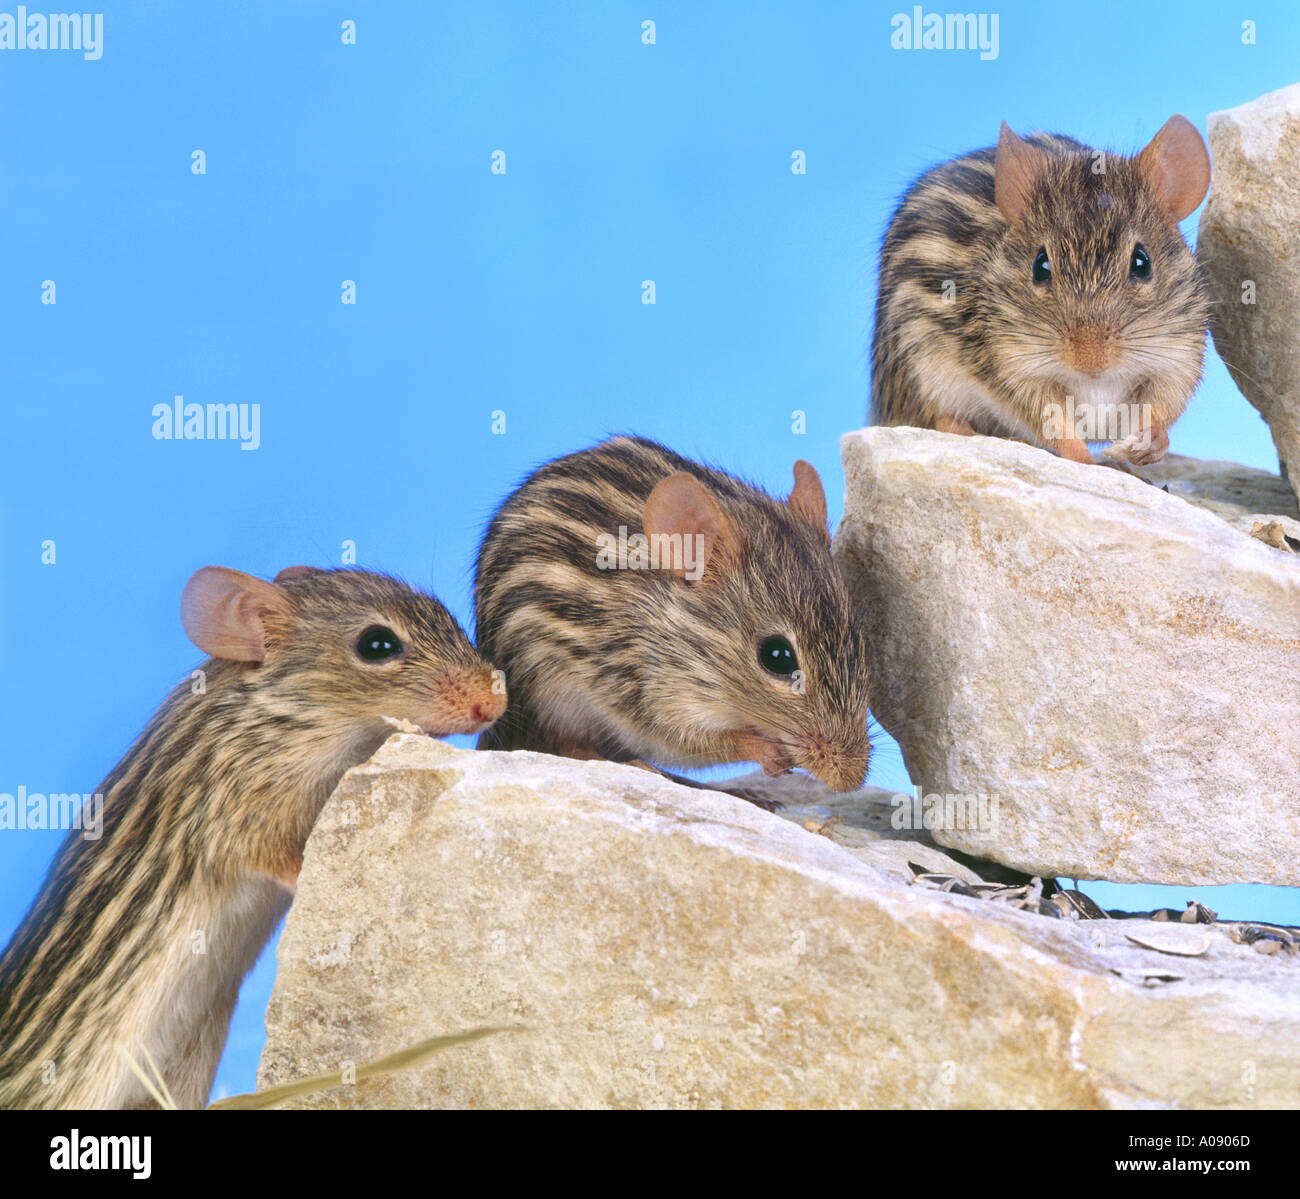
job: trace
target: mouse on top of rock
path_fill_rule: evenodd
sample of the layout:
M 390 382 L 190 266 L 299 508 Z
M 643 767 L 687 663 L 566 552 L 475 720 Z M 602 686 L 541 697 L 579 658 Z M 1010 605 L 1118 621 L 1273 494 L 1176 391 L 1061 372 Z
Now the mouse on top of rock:
M 1207 287 L 1177 224 L 1199 206 L 1210 184 L 1210 162 L 1202 137 L 1187 119 L 1174 115 L 1139 154 L 1129 157 L 1099 152 L 1065 136 L 1039 133 L 1022 139 L 1003 122 L 997 145 L 960 156 L 923 173 L 904 195 L 890 221 L 882 246 L 873 341 L 870 422 L 1021 439 L 1080 462 L 1093 462 L 1086 442 L 1112 442 L 1105 454 L 1117 463 L 1147 464 L 1162 457 L 1169 445 L 1167 430 L 1181 415 L 1201 376 L 1209 307 Z
M 481 748 L 539 750 L 573 757 L 687 768 L 742 761 L 758 762 L 769 775 L 800 766 L 838 791 L 861 786 L 869 761 L 866 645 L 841 576 L 832 558 L 825 497 L 816 469 L 804 461 L 795 462 L 793 491 L 783 501 L 722 470 L 699 464 L 645 438 L 621 436 L 540 466 L 504 501 L 490 521 L 478 558 L 475 581 L 476 640 L 481 650 L 505 670 L 511 694 L 506 714 L 478 741 Z
M 290 903 L 308 836 L 323 805 L 346 770 L 366 760 L 403 720 L 432 736 L 482 732 L 506 707 L 502 680 L 439 601 L 392 578 L 365 571 L 290 567 L 270 582 L 227 568 L 204 567 L 192 576 L 182 593 L 181 620 L 190 639 L 212 657 L 170 693 L 131 748 L 100 786 L 99 836 L 72 831 L 59 850 L 36 900 L 0 959 L 0 1108 L 117 1108 L 150 1106 L 150 1094 L 127 1064 L 122 1051 L 148 1073 L 152 1061 L 178 1107 L 200 1106 L 211 1087 L 241 983 Z

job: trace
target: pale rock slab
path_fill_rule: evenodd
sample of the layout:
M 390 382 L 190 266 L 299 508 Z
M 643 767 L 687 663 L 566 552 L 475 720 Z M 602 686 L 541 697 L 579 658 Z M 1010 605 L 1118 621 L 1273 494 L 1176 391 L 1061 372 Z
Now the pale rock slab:
M 1197 254 L 1209 281 L 1213 303 L 1212 332 L 1216 347 L 1241 391 L 1268 423 L 1281 461 L 1288 470 L 1293 487 L 1300 488 L 1300 253 L 1300 86 L 1299 82 L 1232 109 L 1209 114 L 1208 130 L 1213 166 L 1213 184 L 1199 224 Z
M 309 840 L 299 887 L 282 939 L 259 1084 L 266 1086 L 370 1061 L 434 1035 L 491 1026 L 511 1029 L 447 1051 L 422 1068 L 328 1090 L 298 1104 L 320 1107 L 1292 1107 L 1300 1104 L 1299 960 L 1262 957 L 1215 928 L 1187 930 L 1212 942 L 1200 957 L 1170 956 L 1128 939 L 1150 922 L 1068 922 L 910 886 L 897 873 L 873 867 L 831 840 L 729 795 L 686 788 L 634 768 L 530 754 L 463 751 L 414 735 L 398 735 L 344 778 Z
M 846 503 L 835 551 L 868 631 L 874 668 L 873 712 L 900 744 L 911 776 L 926 792 L 981 798 L 994 808 L 991 826 L 935 829 L 936 842 L 1034 875 L 1151 883 L 1300 883 L 1300 555 L 1266 545 L 1176 493 L 1178 462 L 1164 471 L 1169 490 L 1116 470 L 1070 463 L 1022 443 L 901 428 L 871 428 L 844 435 Z M 1197 488 L 1224 504 L 1230 497 L 1202 479 Z

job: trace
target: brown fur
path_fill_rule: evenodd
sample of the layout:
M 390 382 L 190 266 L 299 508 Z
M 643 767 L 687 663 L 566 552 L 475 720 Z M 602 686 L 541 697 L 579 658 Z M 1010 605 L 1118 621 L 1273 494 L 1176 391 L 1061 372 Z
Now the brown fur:
M 800 463 L 791 502 L 783 502 L 720 470 L 694 463 L 649 440 L 621 437 L 540 467 L 496 511 L 481 546 L 475 583 L 476 635 L 481 649 L 505 669 L 511 696 L 508 712 L 480 742 L 481 748 L 515 748 L 689 767 L 743 760 L 761 761 L 772 773 L 797 764 L 841 790 L 861 784 L 868 764 L 866 649 L 830 550 L 824 498 L 813 468 Z M 597 567 L 597 537 L 645 532 L 647 519 L 661 529 L 699 527 L 711 549 L 703 577 L 693 582 L 670 570 L 602 570 Z M 777 633 L 794 645 L 805 686 L 803 694 L 759 665 L 758 644 Z
M 314 571 L 295 568 L 273 585 L 231 572 L 237 594 L 258 608 L 238 619 L 260 621 L 265 636 L 230 652 L 262 661 L 207 659 L 205 692 L 195 695 L 188 679 L 173 690 L 135 743 L 97 790 L 104 796 L 102 839 L 95 841 L 73 831 L 59 850 L 39 895 L 0 960 L 0 1107 L 120 1107 L 148 1105 L 147 1094 L 115 1053 L 120 1041 L 140 1063 L 148 1050 L 180 1106 L 200 1106 L 210 1089 L 241 981 L 286 908 L 316 815 L 346 769 L 366 759 L 393 730 L 384 717 L 406 718 L 432 733 L 475 732 L 504 708 L 504 696 L 493 691 L 493 672 L 440 602 L 392 579 L 360 571 Z M 359 633 L 377 623 L 395 631 L 406 647 L 402 657 L 378 663 L 362 661 L 355 649 Z M 186 627 L 205 643 L 224 629 L 187 612 Z M 206 937 L 205 953 L 195 953 L 195 933 Z M 41 1080 L 48 1062 L 55 1079 Z
M 1208 183 L 1209 164 L 1198 134 L 1176 116 L 1138 156 L 1100 155 L 1070 138 L 1042 133 L 1022 140 L 1005 127 L 999 145 L 967 154 L 928 171 L 907 191 L 893 216 L 882 247 L 872 358 L 871 422 L 1016 438 L 1090 460 L 1074 434 L 1055 439 L 1049 412 L 1063 410 L 1067 395 L 1097 411 L 1095 430 L 1105 429 L 1112 405 L 1148 404 L 1154 426 L 1165 430 L 1177 419 L 1200 380 L 1208 310 L 1207 289 L 1175 222 L 1198 205 Z M 1130 274 L 1131 255 L 1140 243 L 1152 262 L 1150 279 Z M 1035 284 L 1031 265 L 1041 248 L 1052 267 L 1050 283 Z M 1115 446 L 1115 457 L 1145 460 Z

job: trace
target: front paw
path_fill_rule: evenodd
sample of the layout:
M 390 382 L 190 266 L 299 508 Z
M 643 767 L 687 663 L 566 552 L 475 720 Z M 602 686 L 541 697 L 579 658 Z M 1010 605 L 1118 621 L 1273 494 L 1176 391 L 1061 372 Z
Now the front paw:
M 1104 453 L 1107 458 L 1117 462 L 1123 462 L 1141 466 L 1154 464 L 1162 459 L 1168 451 L 1170 445 L 1168 435 L 1162 426 L 1155 425 L 1139 429 L 1125 438 L 1114 443 L 1105 449 Z

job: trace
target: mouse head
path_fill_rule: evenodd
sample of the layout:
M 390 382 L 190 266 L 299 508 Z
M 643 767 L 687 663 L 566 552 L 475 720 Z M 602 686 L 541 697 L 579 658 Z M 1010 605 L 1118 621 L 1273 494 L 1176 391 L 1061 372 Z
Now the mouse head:
M 1199 133 L 1184 117 L 1174 115 L 1143 150 L 1132 158 L 1095 152 L 1067 139 L 1038 134 L 1024 140 L 1002 124 L 994 164 L 994 199 L 1006 226 L 980 304 L 995 358 L 1005 366 L 1007 391 L 1023 396 L 1048 395 L 1058 401 L 1065 394 L 1114 402 L 1138 392 L 1162 409 L 1173 405 L 1163 424 L 1177 417 L 1200 377 L 1209 304 L 1195 261 L 1177 227 L 1204 199 L 1210 180 L 1210 161 Z
M 432 736 L 482 732 L 505 710 L 506 694 L 500 674 L 480 656 L 442 603 L 390 577 L 364 571 L 290 567 L 270 583 L 235 570 L 208 565 L 190 578 L 182 596 L 181 615 L 186 633 L 197 646 L 215 658 L 248 665 L 246 685 L 302 705 L 324 724 L 379 726 L 385 717 L 407 719 Z
M 686 765 L 746 760 L 759 762 L 769 774 L 801 766 L 837 790 L 855 789 L 865 778 L 869 755 L 865 642 L 831 552 L 824 492 L 815 468 L 802 460 L 794 465 L 795 487 L 787 500 L 779 501 L 748 487 L 734 494 L 721 494 L 690 472 L 674 473 L 655 486 L 644 507 L 646 537 L 678 537 L 698 550 L 690 569 L 653 571 L 657 598 L 637 635 L 650 693 L 645 697 L 657 744 L 649 751 L 663 761 Z

